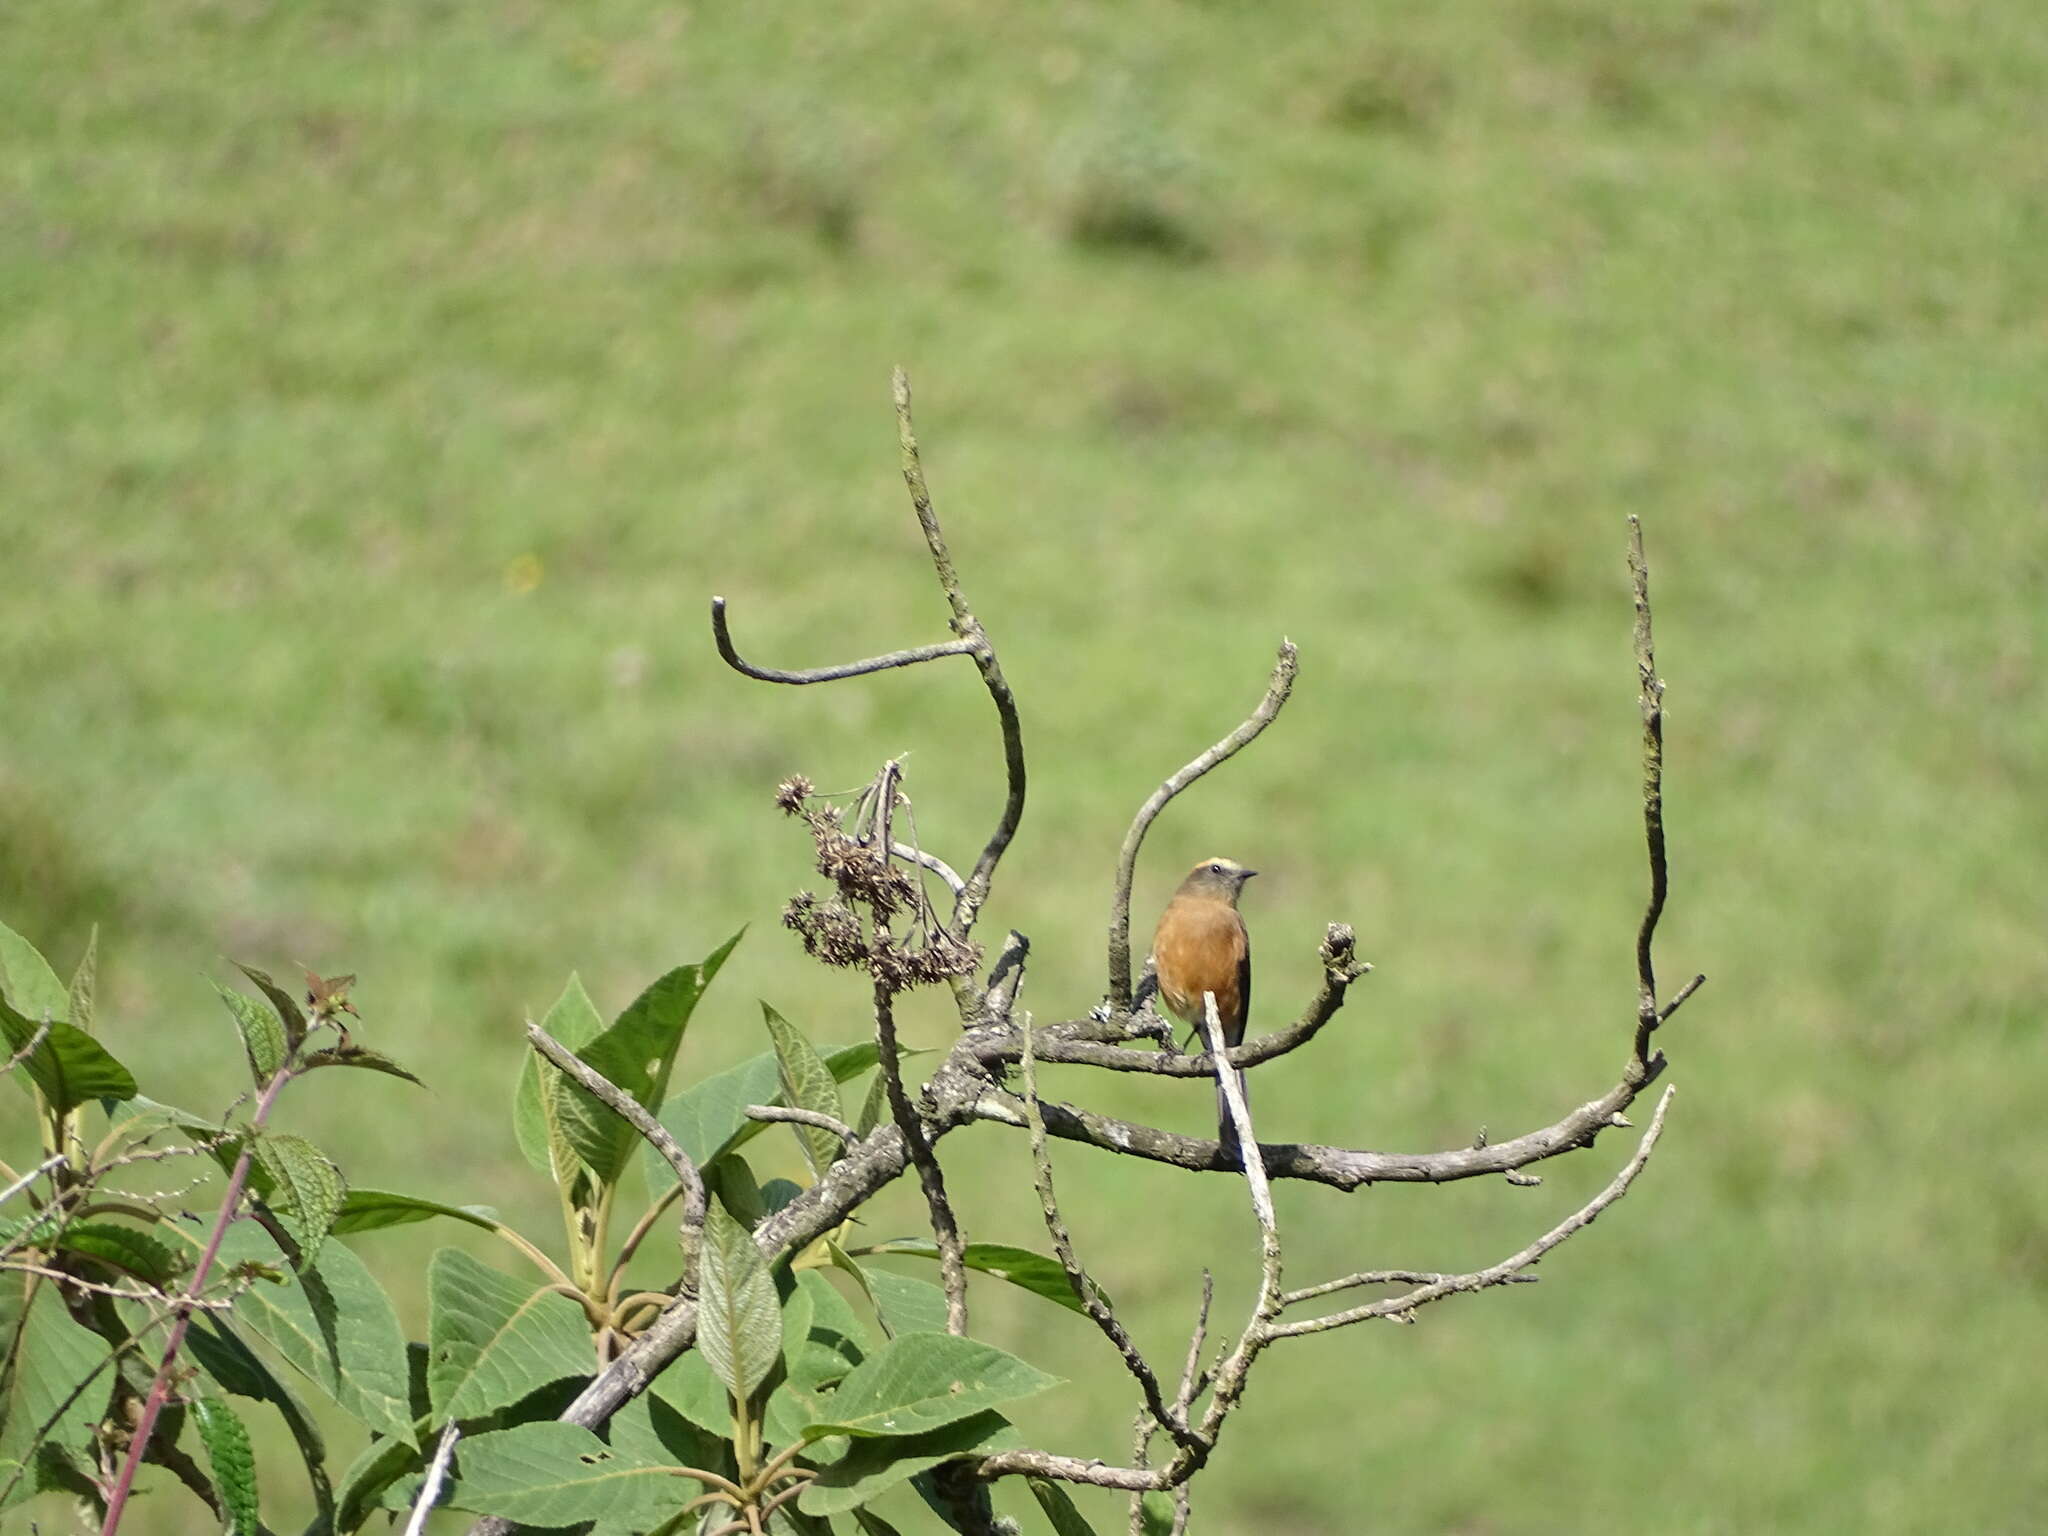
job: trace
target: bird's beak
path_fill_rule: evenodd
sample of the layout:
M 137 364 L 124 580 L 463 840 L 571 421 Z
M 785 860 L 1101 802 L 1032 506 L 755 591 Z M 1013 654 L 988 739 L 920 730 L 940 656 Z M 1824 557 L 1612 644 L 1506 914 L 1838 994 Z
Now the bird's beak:
M 1242 879 L 1247 880 L 1257 875 L 1260 871 L 1247 869 L 1242 871 Z

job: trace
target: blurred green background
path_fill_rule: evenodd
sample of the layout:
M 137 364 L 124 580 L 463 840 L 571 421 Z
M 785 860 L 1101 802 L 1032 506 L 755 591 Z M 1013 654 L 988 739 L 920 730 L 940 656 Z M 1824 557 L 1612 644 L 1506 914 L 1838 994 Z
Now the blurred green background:
M 1680 1092 L 1663 1150 L 1630 1198 L 1523 1287 L 1278 1351 L 1264 1365 L 1196 1506 L 1209 1532 L 2020 1531 L 2048 1504 L 2038 1364 L 2048 1343 L 2047 881 L 2048 181 L 2038 143 L 2048 32 L 2017 3 L 1772 6 L 1756 0 L 1520 4 L 744 7 L 192 3 L 12 7 L 0 22 L 0 573 L 0 912 L 66 968 L 101 923 L 104 1036 L 157 1096 L 218 1111 L 239 1078 L 215 957 L 358 972 L 364 1033 L 434 1085 L 315 1079 L 287 1108 L 361 1183 L 498 1206 L 559 1246 L 552 1199 L 519 1159 L 505 1115 L 522 1024 L 579 968 L 603 1007 L 753 925 L 694 1025 L 685 1075 L 761 1050 L 760 997 L 825 1041 L 863 1031 L 858 981 L 807 966 L 776 914 L 815 874 L 768 794 L 792 770 L 844 788 L 901 752 L 925 843 L 969 862 L 1000 802 L 989 705 L 963 662 L 804 691 L 747 683 L 712 654 L 705 600 L 727 593 L 740 647 L 768 664 L 809 665 L 943 637 L 944 612 L 897 475 L 887 371 L 910 368 L 932 486 L 968 587 L 1022 699 L 1034 781 L 987 923 L 1033 937 L 1029 1000 L 1048 1018 L 1094 1003 L 1116 844 L 1141 797 L 1251 707 L 1283 634 L 1303 651 L 1296 700 L 1259 746 L 1174 805 L 1140 867 L 1140 937 L 1182 867 L 1218 851 L 1267 871 L 1247 898 L 1260 963 L 1255 1028 L 1288 1020 L 1312 991 L 1323 923 L 1349 919 L 1378 969 L 1315 1048 L 1257 1074 L 1264 1135 L 1418 1151 L 1541 1125 L 1614 1081 L 1630 1030 L 1642 871 L 1623 517 L 1645 521 L 1669 696 L 1667 979 L 1713 978 L 1665 1039 Z M 1243 1190 L 1070 1149 L 1058 1161 L 1083 1253 L 1161 1359 L 1178 1359 L 1203 1262 L 1235 1321 L 1253 1276 Z M 1628 1142 L 1546 1166 L 1544 1187 L 1281 1191 L 1293 1284 L 1365 1266 L 1474 1267 L 1508 1254 L 1607 1179 Z M 978 1329 L 1074 1379 L 1026 1422 L 1058 1450 L 1121 1458 L 1133 1399 L 1097 1336 L 1064 1312 L 976 1288 Z M 990 1127 L 944 1144 L 981 1238 L 1041 1244 L 1018 1137 Z M 1048 1091 L 1195 1130 L 1209 1092 L 1067 1075 Z M 462 1237 L 416 1228 L 358 1239 L 417 1325 L 425 1253 Z M 194 1530 L 195 1506 L 164 1493 L 149 1530 Z M 947 1008 L 923 995 L 910 1031 L 943 1041 Z M 913 1230 L 915 1206 L 892 1195 L 871 1230 Z

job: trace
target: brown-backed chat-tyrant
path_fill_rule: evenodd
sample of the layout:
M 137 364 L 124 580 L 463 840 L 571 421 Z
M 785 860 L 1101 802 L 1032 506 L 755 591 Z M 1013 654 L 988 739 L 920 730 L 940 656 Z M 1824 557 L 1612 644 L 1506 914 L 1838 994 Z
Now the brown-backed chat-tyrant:
M 1244 885 L 1256 872 L 1220 856 L 1198 863 L 1183 880 L 1162 914 L 1152 945 L 1158 989 L 1171 1010 L 1187 1023 L 1201 1025 L 1204 992 L 1214 994 L 1223 1040 L 1231 1047 L 1243 1042 L 1251 993 L 1251 964 L 1248 934 L 1237 904 Z M 1219 1086 L 1217 1095 L 1220 1134 L 1226 1146 L 1235 1146 L 1236 1136 Z

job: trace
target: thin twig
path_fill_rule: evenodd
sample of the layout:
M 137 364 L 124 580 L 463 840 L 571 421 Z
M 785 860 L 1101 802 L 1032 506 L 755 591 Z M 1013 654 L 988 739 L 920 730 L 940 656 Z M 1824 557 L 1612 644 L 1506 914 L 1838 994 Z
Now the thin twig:
M 1165 780 L 1141 806 L 1127 833 L 1120 852 L 1109 926 L 1108 957 L 1109 1000 L 1113 1011 L 1128 1012 L 1132 1002 L 1131 951 L 1129 935 L 1131 892 L 1139 849 L 1152 822 L 1175 796 L 1217 765 L 1229 759 L 1262 732 L 1288 700 L 1297 668 L 1297 651 L 1292 642 L 1283 640 L 1266 694 L 1251 715 L 1232 732 Z
M 1116 1350 L 1141 1390 L 1148 1415 L 1180 1443 L 1188 1437 L 1184 1413 L 1176 1413 L 1163 1395 L 1158 1378 L 1075 1255 L 1071 1235 L 1059 1209 L 1043 1122 L 1039 1114 L 1032 1026 L 1028 1013 L 1019 1028 L 1022 1039 L 1021 1072 L 1035 1187 L 1046 1229 L 1071 1291 L 1086 1314 Z
M 172 1390 L 177 1358 L 195 1309 L 193 1304 L 204 1286 L 230 1226 L 236 1218 L 253 1161 L 255 1137 L 263 1129 L 276 1102 L 294 1073 L 289 1062 L 280 1066 L 267 1083 L 252 1114 L 247 1135 L 229 1178 L 213 1228 L 181 1296 L 172 1303 L 175 1319 L 108 1502 L 102 1536 L 114 1536 L 156 1424 Z
M 1602 1132 L 1616 1128 L 1615 1118 L 1635 1100 L 1644 1085 L 1624 1080 L 1600 1099 L 1581 1105 L 1555 1123 L 1508 1140 L 1436 1152 L 1390 1153 L 1306 1143 L 1266 1143 L 1259 1145 L 1260 1160 L 1269 1178 L 1302 1180 L 1346 1191 L 1377 1183 L 1441 1183 L 1497 1175 L 1592 1145 Z M 1042 1105 L 1047 1131 L 1055 1137 L 1191 1171 L 1229 1173 L 1238 1171 L 1238 1158 L 1215 1137 L 1193 1137 L 1050 1100 Z M 1001 1090 L 985 1088 L 970 1108 L 974 1118 L 1024 1129 L 1027 1124 L 1019 1099 Z M 1644 1084 L 1662 1070 L 1659 1060 Z
M 967 938 L 987 897 L 996 868 L 1021 822 L 1026 792 L 1026 764 L 1017 705 L 986 631 L 968 604 L 935 513 L 924 475 L 912 415 L 910 382 L 900 366 L 892 372 L 892 393 L 897 419 L 902 472 L 941 585 L 951 606 L 953 632 L 972 647 L 973 658 L 998 714 L 1005 752 L 1006 800 L 995 829 L 968 876 L 956 901 L 953 926 L 958 937 Z
M 1283 1307 L 1290 1307 L 1318 1297 L 1364 1286 L 1394 1284 L 1423 1285 L 1434 1284 L 1451 1277 L 1441 1272 L 1388 1269 L 1375 1271 L 1362 1271 L 1336 1279 L 1285 1293 L 1282 1298 Z M 1517 1275 L 1515 1281 L 1534 1284 L 1538 1277 L 1531 1275 Z
M 1654 937 L 1667 898 L 1668 872 L 1662 809 L 1663 685 L 1656 672 L 1648 571 L 1639 519 L 1629 515 L 1629 552 L 1634 604 L 1633 642 L 1639 682 L 1639 705 L 1643 721 L 1642 786 L 1643 813 L 1651 889 L 1635 943 L 1639 990 L 1635 1053 L 1638 1061 L 1648 1061 L 1650 1037 L 1661 1023 L 1652 951 Z
M 451 1419 L 444 1427 L 406 1526 L 404 1536 L 422 1536 L 433 1507 L 440 1496 L 456 1444 L 461 1434 L 460 1426 Z
M 1624 1196 L 1649 1159 L 1661 1135 L 1666 1114 L 1676 1086 L 1667 1086 L 1661 1095 L 1649 1127 L 1630 1160 L 1598 1195 L 1555 1227 L 1517 1253 L 1487 1269 L 1466 1274 L 1440 1277 L 1411 1291 L 1342 1312 L 1291 1323 L 1276 1324 L 1267 1331 L 1272 1338 L 1301 1337 L 1376 1318 L 1406 1317 L 1419 1307 L 1450 1295 L 1472 1292 L 1510 1282 L 1554 1248 L 1588 1226 L 1610 1206 Z
M 893 1011 L 893 995 L 887 983 L 878 977 L 874 982 L 874 1008 L 881 1068 L 892 1116 L 916 1168 L 938 1250 L 941 1275 L 947 1298 L 947 1332 L 964 1336 L 967 1331 L 966 1275 L 963 1241 L 925 1125 L 909 1099 L 903 1082 Z
M 67 1163 L 66 1155 L 60 1152 L 52 1155 L 11 1182 L 4 1190 L 0 1190 L 0 1204 L 4 1202 L 25 1189 L 44 1174 Z
M 624 1119 L 672 1167 L 684 1192 L 684 1205 L 679 1235 L 683 1252 L 683 1289 L 694 1294 L 698 1255 L 706 1213 L 706 1195 L 702 1177 L 694 1162 L 662 1124 L 632 1097 L 577 1056 L 536 1022 L 528 1021 L 527 1038 L 537 1052 Z
M 765 1105 L 749 1105 L 742 1112 L 755 1121 L 797 1124 L 821 1129 L 837 1137 L 849 1151 L 859 1140 L 858 1134 L 853 1127 L 828 1114 L 793 1106 Z
M 960 639 L 898 650 L 855 662 L 796 670 L 772 669 L 749 662 L 739 655 L 730 637 L 723 596 L 712 597 L 712 624 L 715 644 L 722 658 L 736 671 L 759 681 L 796 686 L 841 680 L 957 655 L 972 655 L 976 649 L 974 641 Z

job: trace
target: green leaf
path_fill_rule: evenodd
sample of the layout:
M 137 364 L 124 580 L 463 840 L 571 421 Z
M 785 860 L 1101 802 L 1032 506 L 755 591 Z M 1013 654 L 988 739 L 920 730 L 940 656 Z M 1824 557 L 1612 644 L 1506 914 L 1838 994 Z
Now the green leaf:
M 857 1134 L 863 1138 L 872 1133 L 890 1114 L 887 1095 L 887 1079 L 884 1073 L 877 1071 L 871 1080 L 855 1127 Z
M 655 1378 L 650 1391 L 692 1424 L 722 1440 L 731 1433 L 731 1410 L 725 1387 L 716 1377 L 701 1348 L 684 1355 Z
M 803 1427 L 824 1412 L 821 1399 L 814 1406 L 811 1392 L 792 1379 L 792 1368 L 804 1355 L 812 1325 L 815 1301 L 812 1293 L 795 1285 L 792 1278 L 785 1273 L 780 1279 L 781 1334 L 780 1355 L 785 1367 L 783 1375 L 763 1406 L 762 1419 L 770 1446 L 784 1446 L 803 1439 Z
M 812 1435 L 843 1433 L 859 1436 L 912 1436 L 958 1421 L 995 1406 L 1034 1395 L 1060 1383 L 1058 1379 L 993 1346 L 972 1339 L 945 1334 L 909 1333 L 890 1341 L 846 1376 L 833 1397 L 830 1419 L 807 1427 Z
M 448 1503 L 474 1513 L 500 1516 L 529 1526 L 558 1527 L 594 1520 L 614 1520 L 643 1529 L 672 1504 L 676 1480 L 669 1466 L 637 1457 L 605 1443 L 586 1428 L 559 1422 L 538 1422 L 476 1435 L 459 1442 L 456 1477 Z
M 268 999 L 283 1024 L 288 1042 L 295 1047 L 304 1039 L 307 1027 L 303 1013 L 296 998 L 287 990 L 279 985 L 263 970 L 237 962 L 232 962 Z
M 844 1112 L 837 1081 L 808 1039 L 765 1001 L 760 1004 L 777 1062 L 783 1104 L 842 1119 Z M 821 1176 L 845 1151 L 839 1137 L 819 1127 L 793 1125 L 798 1142 L 815 1179 Z
M 852 1307 L 821 1269 L 807 1269 L 795 1273 L 796 1287 L 810 1295 L 813 1311 L 809 1349 L 829 1351 L 842 1362 L 839 1367 L 817 1377 L 821 1383 L 835 1381 L 863 1358 L 867 1337 Z
M 829 1236 L 825 1240 L 826 1253 L 832 1265 L 849 1276 L 860 1289 L 877 1319 L 885 1336 L 893 1336 L 893 1331 L 872 1286 L 868 1271 L 849 1255 L 836 1239 Z M 944 1321 L 942 1312 L 940 1328 L 943 1332 Z
M 125 1067 L 88 1034 L 67 1022 L 55 1022 L 56 1014 L 42 1040 L 22 1059 L 21 1069 L 57 1113 L 64 1114 L 96 1099 L 129 1099 L 137 1093 L 136 1081 Z M 5 1035 L 7 1056 L 23 1050 L 38 1035 L 40 1015 L 35 1023 L 7 1003 L 0 1001 L 0 1035 Z
M 767 1262 L 747 1231 L 715 1200 L 708 1208 L 700 1267 L 698 1344 L 716 1376 L 736 1398 L 748 1399 L 772 1372 L 780 1355 L 781 1331 L 776 1292 Z
M 4 924 L 0 924 L 0 995 L 26 1019 L 38 1023 L 45 1017 L 58 1022 L 69 1022 L 69 993 L 42 955 L 31 943 Z
M 1057 1259 L 1018 1247 L 991 1243 L 969 1243 L 964 1247 L 963 1260 L 968 1268 L 1002 1279 L 1078 1313 L 1086 1314 Z M 937 1260 L 939 1249 L 932 1239 L 909 1237 L 876 1244 L 854 1251 L 856 1257 L 875 1255 L 905 1255 Z M 1107 1303 L 1107 1293 L 1100 1293 Z
M 185 1351 L 223 1391 L 272 1404 L 283 1418 L 305 1467 L 316 1508 L 333 1529 L 333 1499 L 328 1480 L 326 1443 L 305 1403 L 235 1334 L 216 1317 L 201 1316 L 186 1336 Z
M 160 1288 L 168 1285 L 182 1267 L 170 1249 L 158 1239 L 138 1229 L 111 1222 L 79 1222 L 64 1229 L 55 1240 L 58 1249 L 86 1257 L 123 1274 Z
M 346 1195 L 331 1229 L 333 1236 L 370 1231 L 428 1220 L 437 1216 L 449 1217 L 494 1232 L 498 1225 L 493 1208 L 479 1205 L 456 1206 L 395 1192 L 352 1188 Z
M 301 1247 L 305 1264 L 315 1261 L 346 1196 L 346 1182 L 339 1168 L 308 1140 L 295 1134 L 265 1131 L 254 1140 L 254 1156 L 267 1175 L 272 1189 L 265 1202 L 278 1212 Z
M 576 1050 L 579 1058 L 652 1113 L 660 1105 L 690 1019 L 703 993 L 742 935 L 737 933 L 703 962 L 673 969 L 646 989 L 607 1029 Z M 601 1183 L 614 1183 L 626 1165 L 638 1136 L 620 1115 L 578 1085 L 562 1077 L 554 1107 L 560 1129 L 581 1161 Z
M 93 1428 L 106 1409 L 116 1374 L 104 1369 L 111 1349 L 105 1340 L 72 1319 L 56 1286 L 31 1276 L 22 1292 L 23 1276 L 0 1273 L 0 1281 L 26 1300 L 8 1313 L 0 1360 L 6 1365 L 0 1385 L 0 1486 L 6 1485 L 41 1444 L 69 1450 L 90 1447 Z M 32 1471 L 16 1484 L 16 1497 L 35 1491 L 39 1481 Z
M 897 1527 L 865 1507 L 855 1507 L 851 1513 L 864 1536 L 902 1536 Z
M 1168 1536 L 1173 1529 L 1176 1511 L 1171 1497 L 1163 1493 L 1149 1492 L 1141 1496 L 1141 1529 L 1144 1536 Z
M 516 1402 L 541 1387 L 565 1378 L 588 1375 L 597 1368 L 590 1327 L 581 1308 L 565 1295 L 513 1279 L 456 1249 L 444 1247 L 435 1254 L 429 1268 L 428 1387 L 433 1417 L 469 1421 Z
M 527 1052 L 514 1095 L 514 1128 L 523 1154 L 537 1171 L 548 1174 L 564 1185 L 574 1171 L 561 1164 L 567 1145 L 560 1142 L 555 1128 L 552 1108 L 543 1092 L 543 1083 L 560 1075 L 534 1051 Z M 562 994 L 542 1021 L 542 1027 L 554 1038 L 575 1051 L 599 1034 L 603 1021 L 573 972 Z
M 669 1099 L 658 1117 L 701 1170 L 770 1128 L 768 1123 L 749 1119 L 744 1112 L 749 1105 L 783 1104 L 777 1059 L 771 1050 L 696 1084 Z M 876 1065 L 877 1045 L 869 1041 L 852 1045 L 826 1048 L 821 1055 L 837 1082 L 843 1082 Z M 674 1182 L 674 1174 L 650 1147 L 642 1158 L 652 1187 L 664 1189 Z
M 922 1332 L 944 1333 L 947 1326 L 947 1301 L 942 1288 L 878 1265 L 863 1265 L 862 1269 L 868 1292 L 886 1331 L 894 1338 Z
M 420 1470 L 425 1454 L 420 1448 L 394 1438 L 373 1438 L 344 1473 L 335 1497 L 336 1512 L 333 1529 L 352 1532 L 367 1520 L 390 1485 L 408 1474 Z
M 761 1189 L 746 1158 L 735 1152 L 721 1157 L 704 1171 L 708 1193 L 716 1197 L 735 1220 L 751 1231 L 768 1213 Z
M 242 994 L 215 983 L 216 989 L 233 1017 L 246 1054 L 255 1083 L 260 1088 L 267 1085 L 286 1060 L 287 1046 L 283 1025 L 274 1013 Z
M 642 1104 L 652 1110 L 666 1095 L 668 1083 L 688 1025 L 699 1000 L 743 936 L 744 926 L 702 962 L 676 968 L 647 988 L 590 1047 L 596 1054 L 585 1057 L 594 1065 L 632 1063 L 644 1068 L 650 1081 L 650 1095 Z
M 96 997 L 98 924 L 94 923 L 90 929 L 87 945 L 69 984 L 67 1021 L 89 1034 L 94 1024 Z
M 369 1271 L 343 1242 L 325 1244 L 316 1263 L 293 1275 L 276 1243 L 254 1222 L 237 1222 L 229 1228 L 220 1250 L 223 1265 L 253 1263 L 289 1273 L 288 1283 L 253 1285 L 235 1301 L 235 1321 L 264 1339 L 288 1363 L 331 1396 L 339 1406 L 372 1429 L 414 1443 L 405 1340 L 389 1298 Z M 167 1222 L 163 1233 L 199 1252 L 204 1238 L 181 1224 Z
M 1025 1480 L 1029 1489 L 1052 1525 L 1056 1536 L 1097 1536 L 1061 1484 L 1044 1478 L 1032 1477 Z
M 806 1513 L 828 1517 L 865 1505 L 889 1489 L 945 1461 L 966 1454 L 987 1454 L 1020 1447 L 1024 1440 L 1001 1414 L 988 1410 L 917 1436 L 855 1440 L 845 1457 L 824 1469 L 797 1500 Z
M 308 1069 L 324 1067 L 349 1067 L 370 1070 L 405 1080 L 419 1086 L 426 1086 L 421 1079 L 390 1057 L 352 1040 L 345 1044 L 308 1053 L 302 1063 Z
M 653 1393 L 644 1393 L 630 1401 L 608 1421 L 607 1440 L 616 1450 L 639 1461 L 676 1468 L 687 1466 L 722 1474 L 729 1464 L 728 1444 L 723 1434 L 703 1430 Z M 670 1482 L 675 1508 L 704 1491 L 706 1486 L 683 1476 L 671 1476 Z
M 211 1467 L 216 1494 L 227 1517 L 226 1536 L 257 1536 L 259 1525 L 256 1469 L 248 1431 L 224 1400 L 201 1396 L 189 1404 Z

